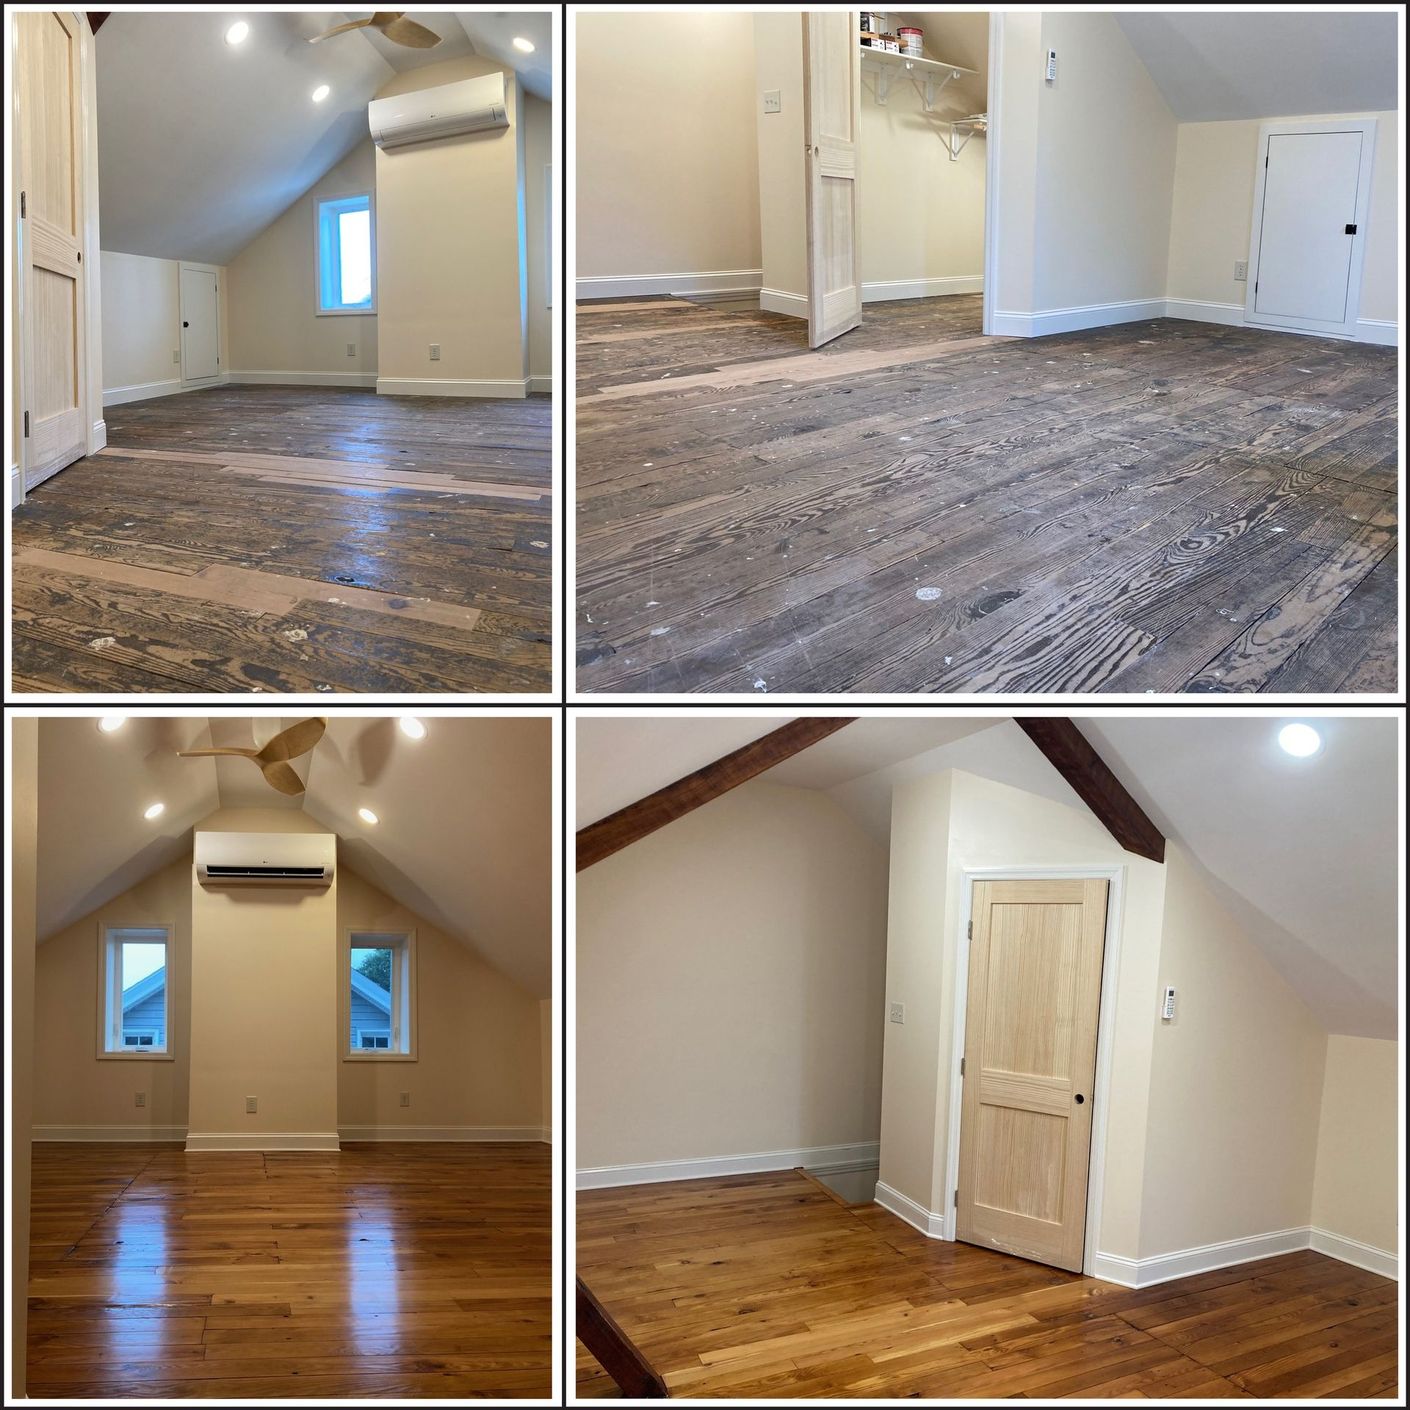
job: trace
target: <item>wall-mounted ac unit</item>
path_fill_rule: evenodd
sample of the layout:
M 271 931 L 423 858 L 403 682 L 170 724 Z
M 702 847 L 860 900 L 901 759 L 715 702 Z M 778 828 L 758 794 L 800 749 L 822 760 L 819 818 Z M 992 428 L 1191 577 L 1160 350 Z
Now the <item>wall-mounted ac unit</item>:
M 377 147 L 385 149 L 457 135 L 508 126 L 504 73 L 495 73 L 467 80 L 371 101 L 368 107 L 370 133 Z
M 264 885 L 326 887 L 332 883 L 335 872 L 336 838 L 330 833 L 256 833 L 196 832 L 194 850 L 198 881 L 205 886 L 231 886 Z

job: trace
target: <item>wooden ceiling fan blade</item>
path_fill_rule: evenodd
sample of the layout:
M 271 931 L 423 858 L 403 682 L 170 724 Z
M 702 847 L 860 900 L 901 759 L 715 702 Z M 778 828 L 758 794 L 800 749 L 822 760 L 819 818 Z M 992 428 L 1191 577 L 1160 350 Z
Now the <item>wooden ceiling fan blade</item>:
M 416 22 L 399 15 L 384 24 L 374 24 L 389 40 L 405 47 L 420 48 L 424 49 L 433 47 L 441 42 L 441 36 Z
M 300 722 L 278 733 L 256 755 L 262 764 L 296 758 L 312 750 L 322 737 L 326 727 L 326 718 L 312 718 Z
M 273 788 L 287 795 L 296 796 L 305 792 L 305 786 L 303 781 L 289 763 L 277 760 L 270 762 L 261 762 L 261 768 L 265 779 Z
M 178 751 L 179 757 L 235 756 L 255 759 L 258 751 L 252 749 L 233 747 L 216 747 L 203 749 L 183 750 Z
M 375 16 L 367 19 L 345 23 L 334 27 L 308 40 L 311 45 L 341 33 L 372 25 L 375 20 Z

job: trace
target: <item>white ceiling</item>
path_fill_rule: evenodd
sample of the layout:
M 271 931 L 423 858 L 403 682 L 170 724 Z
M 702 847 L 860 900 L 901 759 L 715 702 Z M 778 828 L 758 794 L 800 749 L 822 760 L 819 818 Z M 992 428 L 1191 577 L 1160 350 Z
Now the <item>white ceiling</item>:
M 1398 105 L 1397 67 L 1400 48 L 1397 13 L 1360 13 L 1345 7 L 1319 12 L 1282 12 L 1266 7 L 1235 12 L 1164 12 L 1143 8 L 1114 16 L 1180 122 L 1318 115 L 1395 109 Z
M 114 11 L 96 36 L 99 152 L 100 239 L 103 250 L 224 265 L 359 143 L 368 141 L 366 104 L 399 72 L 478 51 L 515 69 L 533 94 L 550 98 L 551 33 L 548 13 L 407 12 L 409 17 L 442 35 L 442 43 L 427 51 L 394 45 L 368 27 L 310 45 L 308 39 L 339 23 L 371 12 L 186 11 L 167 8 L 151 12 Z M 224 44 L 223 34 L 238 17 L 250 23 L 250 36 L 238 47 Z M 537 44 L 533 55 L 521 55 L 508 41 L 518 33 Z M 325 82 L 332 92 L 321 104 L 312 103 L 310 93 Z
M 44 940 L 169 863 L 189 855 L 193 828 L 218 808 L 299 808 L 340 837 L 339 860 L 424 918 L 455 936 L 487 962 L 541 998 L 551 990 L 551 769 L 549 721 L 540 719 L 426 718 L 427 738 L 417 742 L 403 736 L 394 720 L 336 716 L 313 752 L 294 765 L 308 781 L 305 795 L 291 799 L 266 786 L 256 766 L 242 759 L 180 759 L 177 749 L 218 744 L 259 746 L 298 717 L 246 719 L 134 718 L 113 735 L 102 735 L 91 718 L 44 719 L 40 725 L 39 936 Z M 148 823 L 141 814 L 155 800 L 166 804 L 162 817 Z M 381 819 L 375 828 L 357 818 L 365 805 Z

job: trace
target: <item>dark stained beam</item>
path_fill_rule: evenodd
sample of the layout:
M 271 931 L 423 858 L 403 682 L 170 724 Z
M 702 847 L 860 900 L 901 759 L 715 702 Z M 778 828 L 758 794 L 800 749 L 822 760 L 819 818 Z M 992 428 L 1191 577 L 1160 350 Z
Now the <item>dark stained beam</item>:
M 98 31 L 109 16 L 111 12 L 85 12 L 92 32 L 96 35 Z
M 787 759 L 852 722 L 852 717 L 799 718 L 577 832 L 577 868 L 579 872 Z
M 1061 718 L 1015 717 L 1015 721 L 1084 801 L 1096 817 L 1125 849 L 1159 863 L 1164 861 L 1165 837 L 1093 748 L 1073 720 Z
M 620 1389 L 624 1398 L 633 1399 L 669 1398 L 669 1392 L 663 1380 L 579 1277 L 576 1281 L 576 1334 Z

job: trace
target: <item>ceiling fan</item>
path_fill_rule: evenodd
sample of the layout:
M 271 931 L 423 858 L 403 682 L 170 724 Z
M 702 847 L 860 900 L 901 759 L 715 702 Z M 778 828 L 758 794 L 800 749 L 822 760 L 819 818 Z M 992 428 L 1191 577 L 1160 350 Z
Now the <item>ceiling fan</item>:
M 310 752 L 323 736 L 327 721 L 322 718 L 312 718 L 300 722 L 278 733 L 262 748 L 219 747 L 177 751 L 180 757 L 234 756 L 248 758 L 259 766 L 267 783 L 284 794 L 297 795 L 305 791 L 305 785 L 289 762 Z
M 426 49 L 441 43 L 441 36 L 421 24 L 405 18 L 406 12 L 374 12 L 370 18 L 338 25 L 311 39 L 308 43 L 315 43 L 341 33 L 369 26 L 379 30 L 388 40 L 406 47 Z

